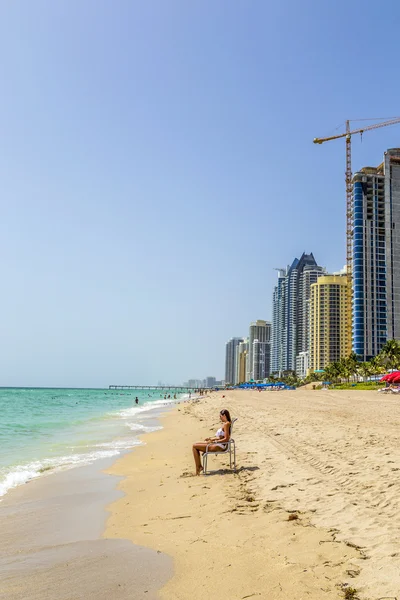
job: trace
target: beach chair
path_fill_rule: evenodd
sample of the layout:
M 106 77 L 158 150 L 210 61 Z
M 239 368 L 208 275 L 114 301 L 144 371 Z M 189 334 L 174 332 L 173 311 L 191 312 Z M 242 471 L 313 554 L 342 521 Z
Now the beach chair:
M 207 468 L 208 456 L 218 455 L 225 454 L 229 453 L 230 465 L 231 470 L 233 462 L 233 469 L 236 470 L 236 450 L 235 441 L 232 437 L 233 426 L 237 419 L 238 418 L 233 418 L 231 424 L 231 429 L 230 433 L 231 435 L 230 439 L 226 444 L 226 449 L 221 449 L 217 451 L 208 451 L 209 446 L 216 442 L 212 442 L 209 444 L 207 444 L 206 450 L 203 454 L 203 474 L 206 475 L 207 473 Z

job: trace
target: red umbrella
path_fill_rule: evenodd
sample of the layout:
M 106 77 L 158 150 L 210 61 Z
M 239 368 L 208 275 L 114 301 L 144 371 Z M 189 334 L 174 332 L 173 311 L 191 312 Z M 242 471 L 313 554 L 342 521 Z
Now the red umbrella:
M 385 381 L 389 378 L 387 377 L 390 377 L 391 373 L 385 375 L 379 380 L 381 381 Z
M 387 382 L 391 382 L 395 379 L 400 376 L 400 371 L 396 371 L 389 374 L 388 375 L 386 379 Z
M 400 383 L 400 374 L 390 380 L 390 383 L 396 383 L 396 384 Z

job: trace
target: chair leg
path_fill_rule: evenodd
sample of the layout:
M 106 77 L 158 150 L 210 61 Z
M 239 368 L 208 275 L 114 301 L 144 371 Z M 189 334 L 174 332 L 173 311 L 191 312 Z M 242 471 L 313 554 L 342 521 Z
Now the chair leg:
M 207 453 L 204 453 L 203 456 L 203 474 L 206 475 L 207 473 Z

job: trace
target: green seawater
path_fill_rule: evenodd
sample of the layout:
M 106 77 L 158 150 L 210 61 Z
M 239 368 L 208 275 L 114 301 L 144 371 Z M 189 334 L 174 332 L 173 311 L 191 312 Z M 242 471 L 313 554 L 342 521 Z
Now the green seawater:
M 173 400 L 164 400 L 164 395 L 159 392 L 147 390 L 69 389 L 29 388 L 0 388 L 0 496 L 4 495 L 9 489 L 49 471 L 87 464 L 99 458 L 115 456 L 125 449 L 131 448 L 139 443 L 138 437 L 141 433 L 157 429 L 157 424 L 154 420 L 157 408 L 163 407 Z M 139 405 L 134 404 L 136 395 L 139 399 Z

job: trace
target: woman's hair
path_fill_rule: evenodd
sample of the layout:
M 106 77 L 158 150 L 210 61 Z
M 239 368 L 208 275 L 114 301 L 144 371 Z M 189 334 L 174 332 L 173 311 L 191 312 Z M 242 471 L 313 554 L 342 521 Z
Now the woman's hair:
M 231 419 L 229 411 L 227 409 L 223 409 L 220 411 L 220 415 L 226 416 L 228 422 L 231 422 Z

